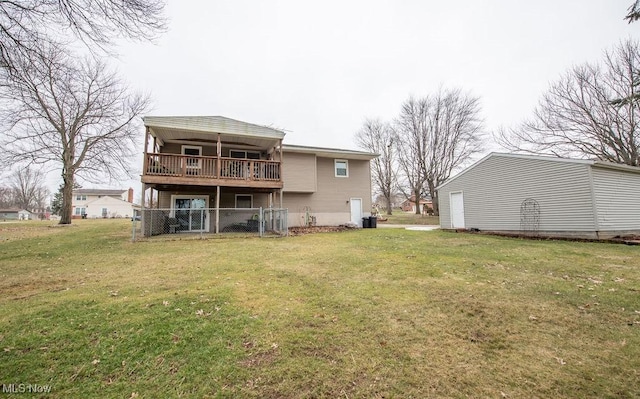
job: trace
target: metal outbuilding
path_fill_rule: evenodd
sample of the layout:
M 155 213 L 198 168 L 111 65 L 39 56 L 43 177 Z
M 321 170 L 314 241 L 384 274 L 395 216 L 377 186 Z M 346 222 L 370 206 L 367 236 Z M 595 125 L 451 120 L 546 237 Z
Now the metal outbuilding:
M 515 154 L 491 153 L 462 172 L 446 181 L 437 188 L 440 208 L 440 224 L 443 229 L 473 229 L 499 233 L 598 239 L 640 234 L 640 168 L 594 160 L 585 160 Z

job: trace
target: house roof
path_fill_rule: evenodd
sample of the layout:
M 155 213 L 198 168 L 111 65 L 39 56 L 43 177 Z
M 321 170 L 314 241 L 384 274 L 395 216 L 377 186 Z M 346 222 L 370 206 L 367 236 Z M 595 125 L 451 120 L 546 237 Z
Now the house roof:
M 549 161 L 563 163 L 582 164 L 600 168 L 619 170 L 634 173 L 640 174 L 640 167 L 635 167 L 627 165 L 604 161 L 589 159 L 579 159 L 561 158 L 553 156 L 541 155 L 532 155 L 522 154 L 504 153 L 492 152 L 487 155 L 456 175 L 448 179 L 437 187 L 435 189 L 439 189 L 460 177 L 488 159 L 492 157 L 501 157 L 527 159 Z
M 113 195 L 120 195 L 128 191 L 129 190 L 115 189 L 75 189 L 77 190 L 73 190 L 73 194 L 98 195 L 108 196 Z
M 321 157 L 340 158 L 366 160 L 370 160 L 380 155 L 378 154 L 361 151 L 342 149 L 319 147 L 284 144 L 283 149 L 284 152 L 303 153 L 310 153 Z
M 131 206 L 133 206 L 133 204 L 127 201 L 123 200 L 119 198 L 115 198 L 108 196 L 104 196 L 100 198 L 96 198 L 88 202 L 87 202 L 86 206 L 89 206 L 93 204 L 103 204 L 107 203 L 116 204 L 125 204 Z
M 173 140 L 211 141 L 211 135 L 223 134 L 228 137 L 236 138 L 232 143 L 241 143 L 259 146 L 263 144 L 265 140 L 269 141 L 280 140 L 285 136 L 284 131 L 275 128 L 244 122 L 221 116 L 144 116 L 143 120 L 151 135 L 165 142 L 169 142 Z

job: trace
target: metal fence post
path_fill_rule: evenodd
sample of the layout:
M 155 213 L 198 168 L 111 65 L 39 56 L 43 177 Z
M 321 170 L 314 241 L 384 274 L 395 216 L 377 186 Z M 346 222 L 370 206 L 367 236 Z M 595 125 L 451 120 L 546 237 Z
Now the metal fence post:
M 263 219 L 264 221 L 263 214 L 263 208 L 261 207 L 259 208 L 258 221 L 258 226 L 259 236 L 262 237 L 263 235 Z

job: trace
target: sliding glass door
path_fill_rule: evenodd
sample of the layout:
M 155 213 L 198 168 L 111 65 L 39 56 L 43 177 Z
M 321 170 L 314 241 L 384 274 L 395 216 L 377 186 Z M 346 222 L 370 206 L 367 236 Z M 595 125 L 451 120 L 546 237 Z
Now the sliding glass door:
M 179 231 L 194 232 L 205 232 L 209 231 L 208 204 L 208 196 L 186 195 L 172 195 L 172 209 L 177 222 Z

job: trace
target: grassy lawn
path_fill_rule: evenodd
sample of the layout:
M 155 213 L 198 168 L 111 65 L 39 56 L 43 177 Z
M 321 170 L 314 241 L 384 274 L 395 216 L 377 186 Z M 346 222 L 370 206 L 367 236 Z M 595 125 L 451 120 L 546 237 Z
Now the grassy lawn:
M 640 396 L 640 259 L 638 247 L 608 244 L 540 241 L 452 233 L 377 229 L 306 235 L 277 239 L 260 238 L 130 242 L 130 222 L 115 220 L 82 220 L 62 229 L 41 223 L 0 224 L 0 372 L 1 383 L 51 385 L 51 392 L 37 397 L 154 398 L 166 397 L 333 398 L 423 398 L 427 397 L 560 398 L 627 398 Z
M 394 210 L 392 215 L 381 214 L 381 217 L 387 219 L 385 222 L 379 221 L 381 223 L 394 224 L 417 225 L 439 225 L 439 217 L 437 216 L 417 215 L 411 212 L 404 212 L 400 210 Z

